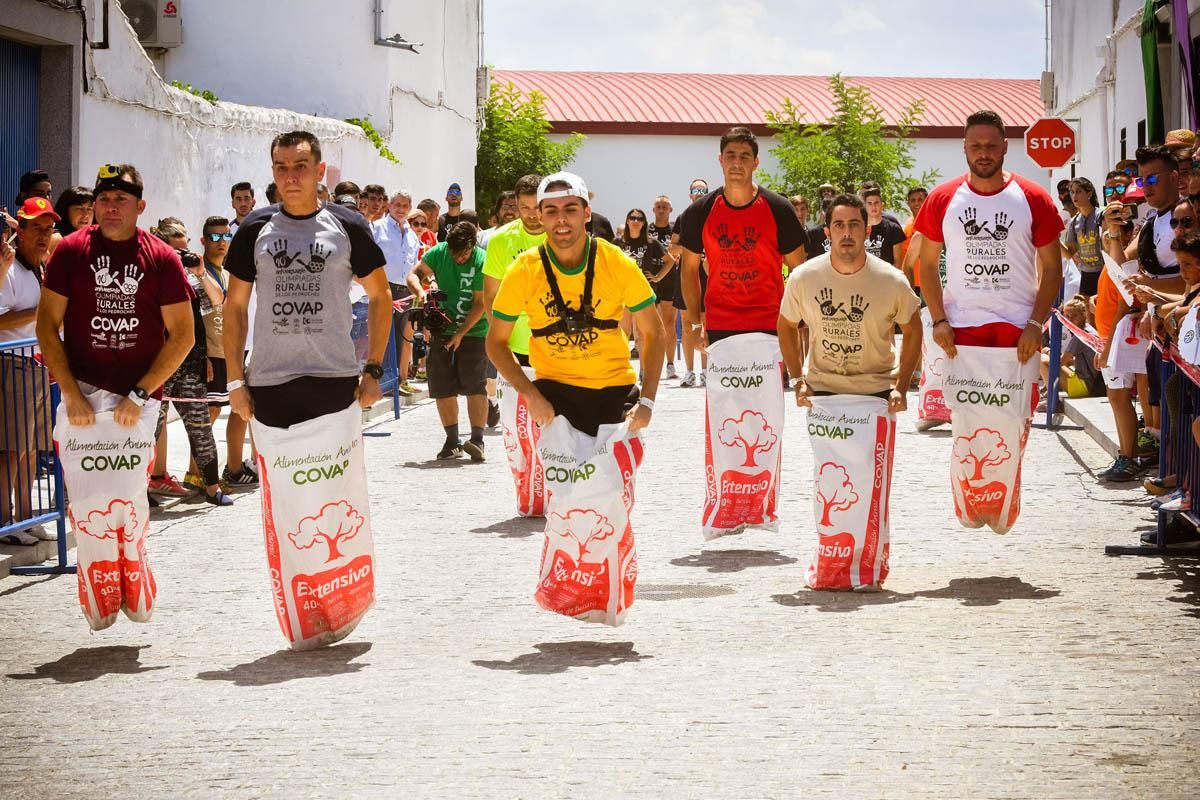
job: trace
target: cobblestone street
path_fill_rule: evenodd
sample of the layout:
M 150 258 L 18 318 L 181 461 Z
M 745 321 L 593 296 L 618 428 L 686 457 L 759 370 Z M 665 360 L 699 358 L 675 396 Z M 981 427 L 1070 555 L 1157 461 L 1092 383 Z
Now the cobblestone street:
M 633 520 L 639 555 L 638 597 L 622 628 L 588 625 L 538 610 L 532 599 L 542 541 L 540 522 L 514 519 L 513 491 L 500 437 L 491 436 L 485 465 L 430 463 L 442 437 L 433 405 L 425 402 L 371 429 L 366 440 L 378 571 L 377 604 L 347 641 L 319 652 L 286 652 L 269 595 L 257 495 L 242 495 L 232 510 L 181 504 L 156 515 L 147 544 L 159 587 L 155 618 L 90 635 L 77 604 L 74 577 L 0 580 L 0 798 L 459 797 L 761 797 L 1196 798 L 1200 792 L 1200 561 L 1105 557 L 1104 544 L 1134 542 L 1151 520 L 1142 491 L 1099 487 L 1089 472 L 1109 462 L 1085 433 L 1033 431 L 1025 459 L 1022 517 L 1006 537 L 957 525 L 948 484 L 949 433 L 914 433 L 912 413 L 900 418 L 892 507 L 891 577 L 880 595 L 818 593 L 804 589 L 803 574 L 814 547 L 810 454 L 801 411 L 789 407 L 780 533 L 754 532 L 705 544 L 701 539 L 703 391 L 680 389 L 664 384 L 647 441 Z

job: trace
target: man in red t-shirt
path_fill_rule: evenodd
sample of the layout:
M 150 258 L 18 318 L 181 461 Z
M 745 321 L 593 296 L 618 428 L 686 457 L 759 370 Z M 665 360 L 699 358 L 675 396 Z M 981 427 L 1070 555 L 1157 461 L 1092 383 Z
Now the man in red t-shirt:
M 679 242 L 682 248 L 681 286 L 686 305 L 685 324 L 698 333 L 706 326 L 701 346 L 735 334 L 757 332 L 776 335 L 776 324 L 784 287 L 782 266 L 795 267 L 806 259 L 807 234 L 786 197 L 759 187 L 752 178 L 759 165 L 757 138 L 748 128 L 733 127 L 721 138 L 719 159 L 725 184 L 692 204 L 681 217 Z M 706 320 L 701 324 L 700 256 L 708 257 L 708 283 L 704 297 Z
M 915 229 L 923 238 L 919 255 L 921 288 L 934 323 L 933 337 L 952 359 L 956 343 L 965 346 L 1016 347 L 1021 363 L 1040 354 L 1042 326 L 1059 294 L 1062 278 L 1059 238 L 1064 226 L 1053 200 L 1045 188 L 1003 169 L 1007 145 L 1004 122 L 994 111 L 978 111 L 966 119 L 964 149 L 969 172 L 937 187 L 929 194 L 916 219 Z M 939 279 L 938 266 L 943 246 L 946 251 L 945 287 Z
M 122 397 L 113 412 L 115 422 L 131 427 L 137 423 L 147 398 L 160 396 L 162 384 L 175 372 L 194 344 L 191 291 L 179 256 L 167 244 L 136 225 L 144 208 L 142 177 L 131 164 L 102 166 L 95 188 L 95 223 L 62 239 L 48 263 L 37 318 L 36 332 L 46 365 L 59 384 L 69 420 L 74 425 L 87 426 L 95 422 L 95 410 L 89 399 L 98 388 Z

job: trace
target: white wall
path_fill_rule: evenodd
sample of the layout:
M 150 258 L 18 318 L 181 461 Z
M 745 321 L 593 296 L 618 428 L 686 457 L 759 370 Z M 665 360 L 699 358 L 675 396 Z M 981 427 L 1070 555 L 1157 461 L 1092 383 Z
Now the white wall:
M 403 187 L 441 201 L 450 182 L 459 181 L 467 197 L 472 197 L 476 146 L 476 78 L 479 48 L 479 0 L 441 0 L 417 4 L 408 0 L 383 0 L 383 37 L 399 34 L 409 41 L 423 43 L 416 52 L 374 45 L 374 0 L 187 0 L 181 4 L 185 44 L 168 52 L 163 59 L 166 81 L 179 80 L 213 92 L 223 101 L 285 109 L 337 119 L 369 117 L 402 163 L 400 170 L 381 173 L 355 167 L 343 170 L 342 177 L 360 183 L 381 182 L 389 191 Z
M 78 172 L 84 184 L 90 185 L 100 164 L 128 162 L 137 166 L 145 181 L 147 209 L 140 223 L 148 228 L 163 216 L 177 216 L 187 224 L 197 247 L 200 226 L 207 215 L 232 215 L 228 187 L 239 180 L 249 180 L 255 185 L 260 205 L 266 203 L 261 190 L 271 180 L 269 143 L 277 133 L 300 128 L 311 130 L 322 140 L 325 159 L 346 169 L 385 175 L 399 170 L 381 158 L 358 128 L 334 120 L 311 117 L 277 109 L 256 108 L 229 103 L 212 104 L 163 84 L 123 16 L 114 12 L 110 25 L 110 49 L 93 51 L 89 57 L 89 91 L 82 100 Z
M 631 135 L 606 135 L 588 135 L 568 169 L 580 175 L 595 194 L 594 207 L 611 219 L 615 227 L 632 207 L 640 207 L 650 213 L 654 198 L 663 192 L 670 195 L 676 215 L 687 205 L 687 188 L 695 178 L 705 178 L 713 188 L 722 182 L 721 172 L 717 161 L 719 137 Z M 960 139 L 917 139 L 914 151 L 917 163 L 913 172 L 918 175 L 928 169 L 938 169 L 942 181 L 961 174 L 966 170 Z M 1027 159 L 1021 140 L 1010 140 L 1006 167 L 1045 184 L 1046 173 Z M 760 169 L 769 173 L 776 171 L 779 165 L 770 152 L 774 139 L 760 138 Z M 550 138 L 561 140 L 566 137 L 555 135 Z

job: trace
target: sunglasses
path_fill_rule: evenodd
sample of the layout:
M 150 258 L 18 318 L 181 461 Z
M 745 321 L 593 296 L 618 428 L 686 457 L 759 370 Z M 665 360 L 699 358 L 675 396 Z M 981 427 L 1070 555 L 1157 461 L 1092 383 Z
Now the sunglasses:
M 1147 176 L 1144 178 L 1139 177 L 1134 179 L 1135 185 L 1139 188 L 1143 188 L 1146 186 L 1154 186 L 1158 184 L 1160 177 L 1160 173 L 1156 173 Z
M 410 226 L 416 228 L 428 228 L 428 222 L 418 220 L 414 220 L 410 222 Z
M 707 190 L 700 188 L 694 188 L 689 190 L 689 195 L 694 196 L 698 196 L 707 194 Z
M 1105 197 L 1109 197 L 1115 194 L 1120 195 L 1124 195 L 1127 187 L 1123 184 L 1119 184 L 1114 187 L 1104 187 L 1104 193 Z
M 222 241 L 232 241 L 233 237 L 233 233 L 229 232 L 223 233 L 210 232 L 205 235 L 208 241 L 214 243 Z
M 635 215 L 627 217 L 627 221 L 646 222 L 646 217 L 638 215 Z
M 1196 221 L 1194 217 L 1179 217 L 1170 219 L 1170 227 L 1173 229 L 1179 228 L 1190 229 L 1196 226 L 1195 225 Z

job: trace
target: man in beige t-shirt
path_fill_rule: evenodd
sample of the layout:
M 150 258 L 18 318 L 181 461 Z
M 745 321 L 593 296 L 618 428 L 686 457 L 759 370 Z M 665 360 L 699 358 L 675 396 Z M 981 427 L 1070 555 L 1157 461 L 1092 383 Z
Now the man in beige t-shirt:
M 892 413 L 907 409 L 904 388 L 909 386 L 920 357 L 922 329 L 918 313 L 919 301 L 902 272 L 866 251 L 867 213 L 861 198 L 846 194 L 836 197 L 826 213 L 825 233 L 831 244 L 830 251 L 795 268 L 787 282 L 777 325 L 781 352 L 790 375 L 805 375 L 791 381 L 798 406 L 809 406 L 810 395 L 844 394 L 875 395 L 887 400 Z M 802 320 L 809 328 L 808 364 L 802 365 L 800 332 L 797 326 Z M 897 323 L 904 334 L 898 370 L 893 331 Z

